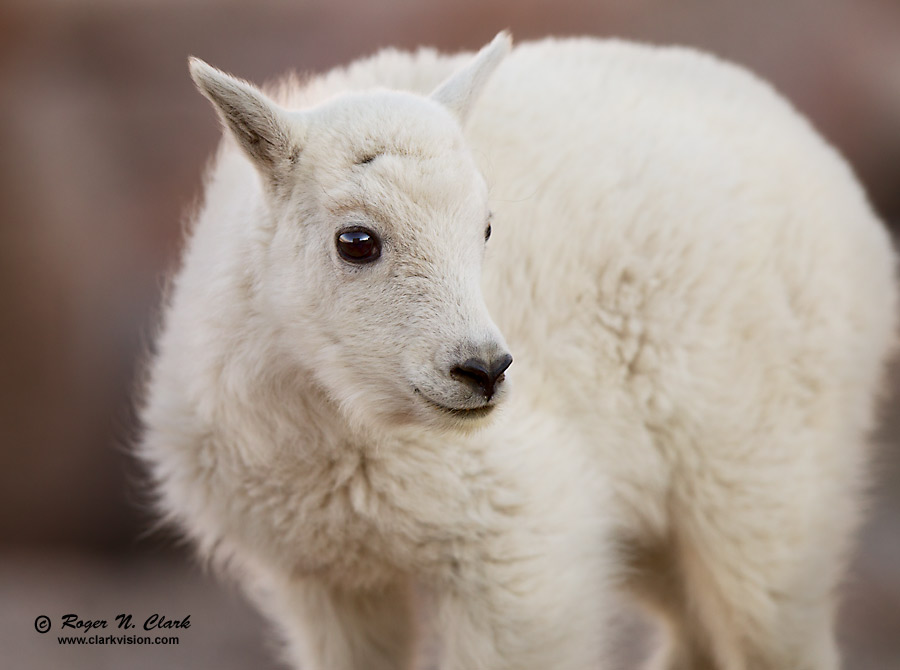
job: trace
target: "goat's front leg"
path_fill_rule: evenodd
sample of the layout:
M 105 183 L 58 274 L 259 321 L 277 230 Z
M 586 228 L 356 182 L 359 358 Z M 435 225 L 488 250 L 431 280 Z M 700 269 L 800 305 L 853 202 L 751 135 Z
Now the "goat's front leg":
M 414 650 L 411 588 L 405 583 L 363 591 L 344 591 L 313 580 L 291 583 L 278 594 L 282 616 L 276 616 L 287 642 L 287 657 L 292 666 L 306 670 L 405 670 L 410 667 Z
M 587 547 L 568 556 L 545 543 L 536 543 L 516 550 L 511 548 L 487 561 L 472 566 L 458 565 L 459 578 L 439 590 L 437 620 L 443 643 L 441 670 L 587 670 L 599 667 L 608 642 L 609 611 L 613 606 L 608 597 L 609 574 L 600 554 Z

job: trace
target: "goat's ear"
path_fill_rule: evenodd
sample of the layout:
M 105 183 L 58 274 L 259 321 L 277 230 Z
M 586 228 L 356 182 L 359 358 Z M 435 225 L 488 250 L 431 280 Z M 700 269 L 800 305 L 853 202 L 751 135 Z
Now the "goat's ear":
M 512 41 L 508 32 L 502 30 L 492 41 L 478 52 L 471 62 L 453 74 L 439 86 L 431 95 L 433 99 L 450 109 L 459 120 L 463 124 L 484 86 L 495 69 L 511 49 Z
M 299 144 L 296 140 L 285 111 L 250 84 L 229 75 L 192 56 L 189 61 L 190 75 L 201 93 L 213 103 L 224 125 L 264 176 L 277 181 L 278 176 L 299 153 Z

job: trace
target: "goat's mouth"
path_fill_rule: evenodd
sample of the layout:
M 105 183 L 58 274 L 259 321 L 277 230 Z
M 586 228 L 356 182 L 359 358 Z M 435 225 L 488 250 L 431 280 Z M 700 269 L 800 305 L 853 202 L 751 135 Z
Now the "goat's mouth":
M 476 419 L 489 415 L 496 406 L 496 403 L 489 403 L 479 407 L 469 408 L 457 408 L 444 405 L 428 397 L 417 388 L 414 389 L 415 394 L 422 398 L 425 403 L 431 407 L 451 416 L 469 419 Z

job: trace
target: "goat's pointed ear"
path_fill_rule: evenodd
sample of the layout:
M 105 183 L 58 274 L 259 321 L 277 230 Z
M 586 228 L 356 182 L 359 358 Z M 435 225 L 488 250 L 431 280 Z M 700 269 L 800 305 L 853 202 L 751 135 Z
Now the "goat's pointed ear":
M 224 125 L 264 176 L 277 181 L 278 176 L 299 153 L 299 144 L 295 139 L 285 111 L 250 84 L 229 75 L 192 56 L 189 61 L 190 75 L 201 93 L 213 103 Z
M 471 62 L 453 74 L 439 86 L 431 95 L 433 99 L 450 109 L 459 119 L 460 123 L 464 123 L 488 79 L 513 46 L 511 38 L 507 31 L 500 31 L 491 42 L 480 50 Z

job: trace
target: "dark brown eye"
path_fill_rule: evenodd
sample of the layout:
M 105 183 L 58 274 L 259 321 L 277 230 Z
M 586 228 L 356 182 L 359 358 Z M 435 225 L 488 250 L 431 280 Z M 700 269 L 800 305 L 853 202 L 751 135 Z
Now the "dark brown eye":
M 487 241 L 490 239 L 492 230 L 490 224 L 486 227 L 485 234 L 485 241 Z
M 341 257 L 346 261 L 357 264 L 369 263 L 375 260 L 380 256 L 381 248 L 381 241 L 373 231 L 363 228 L 354 228 L 339 232 L 336 239 L 336 246 Z

